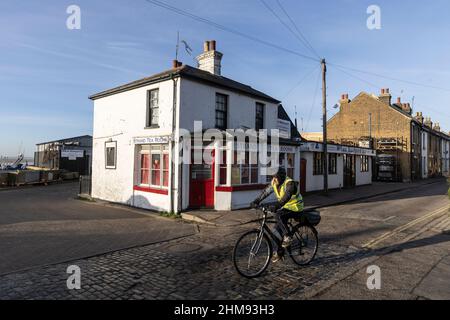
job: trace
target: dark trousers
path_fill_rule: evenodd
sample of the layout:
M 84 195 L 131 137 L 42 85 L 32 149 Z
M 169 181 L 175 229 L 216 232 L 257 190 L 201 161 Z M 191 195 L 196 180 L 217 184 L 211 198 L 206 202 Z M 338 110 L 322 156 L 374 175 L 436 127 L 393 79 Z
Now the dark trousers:
M 296 212 L 285 209 L 279 209 L 275 214 L 274 216 L 277 222 L 276 227 L 277 232 L 281 235 L 282 238 L 287 235 L 287 236 L 291 236 L 290 231 L 287 226 L 287 223 L 289 219 L 297 217 L 299 214 L 299 212 Z M 281 245 L 279 245 L 277 250 L 281 250 Z

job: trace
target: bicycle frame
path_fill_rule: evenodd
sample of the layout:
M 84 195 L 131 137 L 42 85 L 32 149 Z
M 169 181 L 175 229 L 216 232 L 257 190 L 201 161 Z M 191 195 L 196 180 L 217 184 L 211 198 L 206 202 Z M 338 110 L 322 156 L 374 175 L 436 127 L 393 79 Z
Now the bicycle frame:
M 277 244 L 277 246 L 281 245 L 282 239 L 280 239 L 276 236 L 268 225 L 269 224 L 275 224 L 278 222 L 274 219 L 269 219 L 268 217 L 268 213 L 267 209 L 263 208 L 262 210 L 263 212 L 263 216 L 260 229 L 260 233 L 259 234 L 257 243 L 259 243 L 260 245 L 264 232 L 268 235 L 271 240 Z M 259 250 L 259 244 L 257 249 Z

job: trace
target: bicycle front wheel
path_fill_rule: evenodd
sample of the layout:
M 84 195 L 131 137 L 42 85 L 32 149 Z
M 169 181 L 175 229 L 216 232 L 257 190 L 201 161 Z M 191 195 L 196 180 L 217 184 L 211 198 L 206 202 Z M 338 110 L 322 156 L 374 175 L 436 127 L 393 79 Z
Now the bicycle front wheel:
M 239 274 L 247 278 L 254 278 L 260 276 L 265 271 L 269 264 L 273 251 L 271 241 L 265 233 L 262 233 L 258 230 L 253 230 L 242 235 L 237 241 L 233 251 L 233 262 L 236 269 Z
M 288 249 L 289 254 L 294 263 L 298 265 L 303 266 L 308 265 L 314 258 L 317 252 L 318 248 L 319 242 L 316 229 L 309 225 L 300 225 L 295 228 L 295 232 L 293 236 L 293 240 L 291 245 Z

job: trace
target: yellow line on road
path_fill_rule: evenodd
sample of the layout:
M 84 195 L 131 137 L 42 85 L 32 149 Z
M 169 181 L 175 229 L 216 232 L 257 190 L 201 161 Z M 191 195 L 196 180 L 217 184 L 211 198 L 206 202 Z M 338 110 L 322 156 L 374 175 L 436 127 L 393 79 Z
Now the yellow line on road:
M 412 221 L 406 224 L 384 234 L 379 237 L 376 238 L 363 245 L 364 248 L 374 248 L 376 245 L 390 237 L 403 231 L 419 223 L 435 216 L 441 214 L 449 209 L 450 209 L 450 208 L 449 204 L 445 206 L 440 208 L 427 214 Z

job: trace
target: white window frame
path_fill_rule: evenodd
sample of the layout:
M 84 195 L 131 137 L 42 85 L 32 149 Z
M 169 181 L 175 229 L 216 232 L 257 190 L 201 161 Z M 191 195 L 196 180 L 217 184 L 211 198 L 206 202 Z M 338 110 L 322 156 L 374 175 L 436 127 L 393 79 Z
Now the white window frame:
M 139 146 L 137 154 L 138 171 L 137 176 L 138 185 L 143 187 L 147 187 L 155 189 L 168 189 L 170 180 L 170 163 L 169 144 L 144 144 Z M 159 170 L 160 172 L 160 178 L 161 184 L 159 185 L 152 184 L 152 158 L 151 154 L 160 154 L 160 162 L 161 162 Z M 150 153 L 150 160 L 149 175 L 148 179 L 149 183 L 147 184 L 142 183 L 142 155 Z M 164 168 L 164 154 L 167 154 L 168 158 L 168 168 Z M 167 186 L 164 186 L 164 171 L 168 171 L 167 180 Z M 152 148 L 160 146 L 158 150 Z M 149 147 L 149 149 L 143 149 L 143 147 Z

